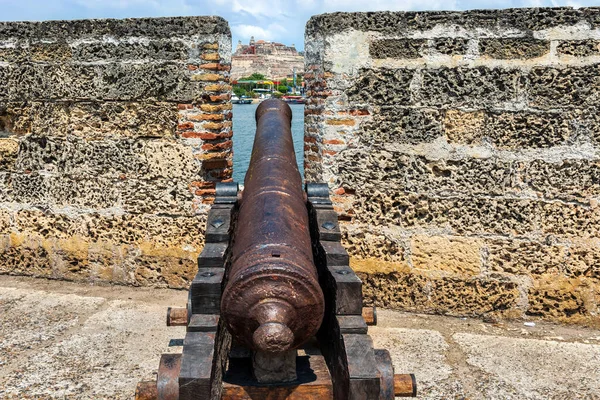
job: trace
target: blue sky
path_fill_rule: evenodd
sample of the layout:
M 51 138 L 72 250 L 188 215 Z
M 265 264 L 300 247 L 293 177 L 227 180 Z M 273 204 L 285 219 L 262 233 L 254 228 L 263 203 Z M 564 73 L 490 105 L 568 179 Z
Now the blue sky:
M 304 25 L 311 15 L 337 11 L 367 11 L 390 10 L 400 11 L 419 10 L 459 10 L 487 8 L 574 6 L 572 7 L 600 6 L 600 0 L 437 0 L 291 0 L 285 1 L 275 0 L 87 0 L 0 0 L 0 20 L 10 21 L 21 20 L 43 20 L 97 18 L 155 17 L 164 16 L 219 15 L 228 20 L 232 31 L 234 49 L 239 39 L 245 44 L 253 34 L 256 40 L 262 39 L 296 45 L 299 50 L 303 49 L 303 40 Z

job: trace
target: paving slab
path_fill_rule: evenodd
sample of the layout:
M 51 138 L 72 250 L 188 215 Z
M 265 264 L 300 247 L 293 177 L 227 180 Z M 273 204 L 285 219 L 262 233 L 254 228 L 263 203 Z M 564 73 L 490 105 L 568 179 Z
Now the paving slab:
M 0 399 L 132 399 L 137 381 L 155 377 L 161 352 L 181 352 L 181 347 L 169 346 L 171 339 L 184 338 L 184 327 L 165 327 L 166 307 L 171 306 L 184 306 L 188 292 L 175 290 L 91 285 L 20 277 L 0 276 Z M 488 321 L 378 310 L 379 324 L 368 329 L 376 346 L 390 351 L 397 372 L 416 374 L 421 399 L 600 399 L 600 331 L 578 326 L 568 326 L 535 321 L 535 326 L 525 326 L 522 321 Z
M 467 355 L 467 362 L 482 371 L 486 376 L 485 385 L 479 385 L 484 397 L 502 399 L 508 398 L 547 399 L 589 399 L 600 398 L 600 345 L 577 343 L 567 343 L 560 341 L 514 338 L 463 333 L 458 333 L 452 336 Z

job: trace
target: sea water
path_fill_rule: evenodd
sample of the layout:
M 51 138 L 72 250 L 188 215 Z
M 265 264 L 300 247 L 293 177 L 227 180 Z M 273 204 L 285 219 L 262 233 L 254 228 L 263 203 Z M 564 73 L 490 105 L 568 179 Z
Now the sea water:
M 234 104 L 233 107 L 233 180 L 242 184 L 249 165 L 256 128 L 255 115 L 256 109 L 259 104 Z M 304 105 L 300 104 L 290 104 L 293 113 L 292 122 L 292 133 L 296 157 L 301 175 L 304 176 L 303 165 L 303 143 L 304 111 Z

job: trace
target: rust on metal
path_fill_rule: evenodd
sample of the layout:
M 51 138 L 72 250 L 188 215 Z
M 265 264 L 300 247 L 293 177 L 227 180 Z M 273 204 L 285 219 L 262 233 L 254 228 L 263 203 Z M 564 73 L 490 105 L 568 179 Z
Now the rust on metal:
M 158 396 L 157 383 L 156 381 L 140 381 L 137 385 L 135 393 L 135 400 L 158 400 Z
M 377 307 L 374 306 L 370 307 L 363 307 L 362 312 L 362 316 L 365 321 L 366 324 L 370 326 L 377 325 L 377 313 L 376 308 Z
M 416 379 L 414 374 L 394 374 L 394 392 L 396 397 L 417 397 L 417 386 Z
M 300 174 L 297 167 L 291 132 L 291 108 L 281 100 L 266 100 L 257 108 L 256 115 L 257 128 L 249 167 L 245 179 L 245 186 L 240 205 L 232 252 L 232 263 L 227 284 L 224 290 L 221 303 L 221 314 L 228 328 L 235 338 L 253 350 L 271 353 L 279 353 L 300 346 L 316 333 L 322 321 L 324 310 L 324 301 L 313 259 L 307 209 Z
M 179 377 L 181 366 L 181 354 L 162 354 L 160 361 L 156 386 L 157 386 L 158 398 L 160 400 L 179 400 Z
M 177 307 L 168 307 L 167 312 L 167 326 L 188 326 L 188 312 L 187 308 Z

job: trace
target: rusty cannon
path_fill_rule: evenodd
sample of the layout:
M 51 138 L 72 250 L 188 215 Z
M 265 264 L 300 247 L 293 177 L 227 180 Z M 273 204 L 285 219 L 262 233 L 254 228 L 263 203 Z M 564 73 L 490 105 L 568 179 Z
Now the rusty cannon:
M 198 258 L 198 272 L 190 287 L 187 307 L 167 309 L 167 326 L 186 326 L 184 341 L 171 340 L 183 346 L 181 354 L 162 354 L 156 380 L 139 382 L 136 391 L 136 400 L 273 399 L 333 399 L 338 400 L 387 399 L 416 396 L 416 382 L 413 374 L 395 374 L 389 351 L 374 348 L 367 327 L 376 323 L 376 310 L 372 307 L 363 307 L 362 282 L 349 266 L 349 256 L 341 244 L 341 234 L 326 183 L 307 183 L 303 189 L 294 151 L 291 130 L 292 111 L 287 104 L 278 100 L 265 100 L 256 110 L 257 128 L 249 167 L 242 192 L 237 183 L 217 183 L 215 200 L 208 215 L 205 236 L 205 246 Z

